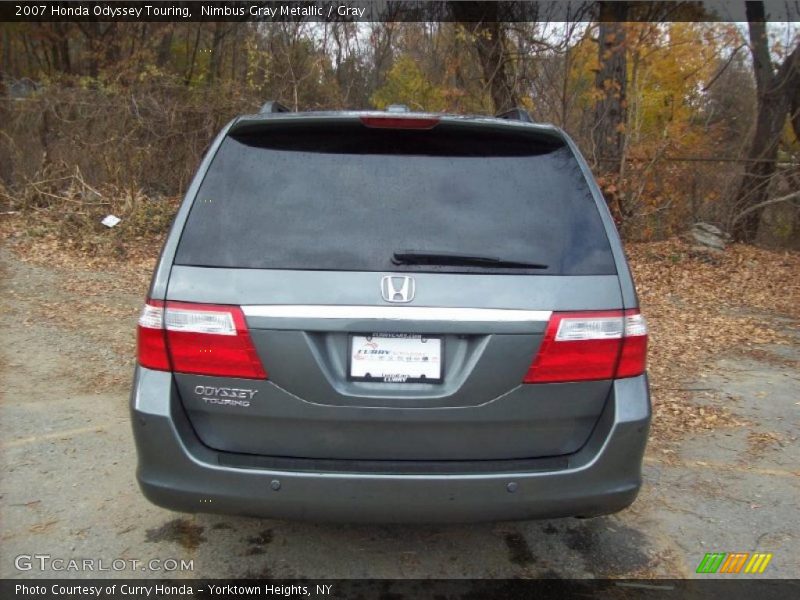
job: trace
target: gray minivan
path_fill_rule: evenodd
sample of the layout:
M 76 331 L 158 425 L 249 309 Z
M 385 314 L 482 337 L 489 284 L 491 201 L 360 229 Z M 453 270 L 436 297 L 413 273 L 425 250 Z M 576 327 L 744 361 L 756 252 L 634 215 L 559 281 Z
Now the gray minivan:
M 570 138 L 555 126 L 535 124 L 519 109 L 495 118 L 400 112 L 290 112 L 271 102 L 259 114 L 234 118 L 213 142 L 186 194 L 164 246 L 138 326 L 138 360 L 130 403 L 138 457 L 137 479 L 148 500 L 178 511 L 230 513 L 292 519 L 392 522 L 497 520 L 608 514 L 629 506 L 637 494 L 651 413 L 646 371 L 647 330 L 615 226 L 587 164 Z

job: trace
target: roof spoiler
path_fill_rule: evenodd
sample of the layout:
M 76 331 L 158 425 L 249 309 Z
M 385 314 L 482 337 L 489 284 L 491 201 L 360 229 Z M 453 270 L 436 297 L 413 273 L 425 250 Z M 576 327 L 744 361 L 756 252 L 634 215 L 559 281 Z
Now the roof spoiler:
M 496 118 L 511 120 L 516 120 L 529 123 L 533 123 L 534 122 L 527 110 L 517 107 L 507 111 L 495 115 Z
M 260 114 L 269 113 L 288 113 L 293 112 L 292 110 L 281 103 L 277 101 L 268 101 L 262 105 L 259 111 Z

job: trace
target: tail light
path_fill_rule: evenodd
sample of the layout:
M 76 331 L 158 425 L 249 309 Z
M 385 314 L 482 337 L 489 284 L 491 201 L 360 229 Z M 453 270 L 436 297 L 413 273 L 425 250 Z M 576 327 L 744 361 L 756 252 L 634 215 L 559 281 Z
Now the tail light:
M 138 362 L 145 367 L 160 370 L 171 370 L 176 372 L 226 377 L 266 379 L 267 375 L 255 350 L 241 309 L 236 306 L 186 303 L 169 301 L 165 303 L 151 300 L 146 303 L 139 320 L 138 333 Z
M 554 313 L 549 322 L 540 349 L 522 382 L 530 383 L 568 382 L 632 377 L 642 374 L 646 368 L 647 329 L 645 321 L 637 309 L 624 311 L 574 312 Z
M 439 118 L 422 117 L 395 117 L 378 116 L 374 117 L 361 117 L 362 124 L 368 127 L 375 128 L 404 129 L 427 130 L 434 128 L 439 122 Z

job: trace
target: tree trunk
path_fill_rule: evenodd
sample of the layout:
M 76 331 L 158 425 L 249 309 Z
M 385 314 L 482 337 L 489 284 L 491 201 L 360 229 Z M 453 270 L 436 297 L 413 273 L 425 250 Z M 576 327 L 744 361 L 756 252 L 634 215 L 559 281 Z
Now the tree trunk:
M 480 24 L 476 31 L 475 44 L 481 65 L 484 83 L 488 85 L 496 113 L 507 111 L 519 106 L 519 97 L 516 91 L 513 78 L 509 76 L 507 65 L 508 58 L 506 50 L 505 31 L 503 25 L 496 21 Z
M 594 162 L 600 173 L 619 174 L 622 166 L 622 157 L 625 141 L 627 117 L 627 102 L 626 98 L 627 80 L 626 39 L 625 22 L 628 12 L 627 2 L 600 2 L 598 51 L 599 67 L 595 75 L 595 86 L 597 97 L 594 108 L 594 126 L 592 130 L 593 152 Z
M 172 45 L 174 30 L 174 25 L 171 23 L 165 23 L 160 30 L 160 34 L 161 36 L 158 43 L 156 55 L 156 65 L 158 68 L 162 68 L 169 62 L 171 55 Z
M 100 51 L 98 41 L 101 36 L 100 23 L 96 21 L 90 21 L 85 23 L 77 23 L 78 27 L 85 38 L 86 49 L 86 53 L 88 60 L 88 74 L 92 79 L 96 79 L 99 74 L 100 56 Z
M 230 74 L 229 78 L 231 82 L 235 82 L 237 78 L 237 69 L 238 63 L 237 59 L 240 53 L 239 50 L 239 45 L 241 34 L 244 30 L 240 27 L 235 27 L 233 30 L 232 46 L 231 53 Z
M 209 84 L 213 83 L 219 75 L 222 62 L 222 42 L 227 33 L 226 23 L 222 22 L 216 22 L 213 32 L 211 53 L 207 78 L 206 83 Z
M 3 28 L 0 32 L 0 39 L 2 39 L 2 56 L 3 60 L 2 65 L 2 69 L 4 72 L 13 76 L 17 75 L 17 73 L 11 53 L 11 41 L 8 32 Z M 0 84 L 0 90 L 4 93 L 6 93 L 3 84 Z
M 800 92 L 800 45 L 785 59 L 776 72 L 773 67 L 768 45 L 763 2 L 746 2 L 746 8 L 754 73 L 757 91 L 757 110 L 756 125 L 746 156 L 745 170 L 732 201 L 735 224 L 733 235 L 739 241 L 752 242 L 757 234 L 764 207 L 753 210 L 748 209 L 762 204 L 767 198 L 770 181 L 776 169 L 778 148 L 783 129 L 792 106 L 797 105 Z M 737 215 L 747 211 L 746 217 L 736 220 Z
M 195 38 L 191 54 L 188 71 L 185 77 L 185 86 L 190 86 L 194 73 L 196 59 L 203 23 L 198 23 L 197 25 Z
M 763 101 L 759 93 L 759 104 L 755 132 L 746 156 L 748 161 L 733 205 L 737 214 L 766 200 L 770 181 L 776 169 L 778 146 L 788 110 L 788 103 L 783 93 L 773 88 Z M 756 209 L 738 222 L 733 233 L 737 240 L 749 242 L 754 240 L 758 232 L 762 211 Z
M 499 20 L 499 5 L 495 2 L 479 2 L 469 3 L 461 2 L 452 4 L 454 17 L 463 22 L 465 28 L 473 33 L 473 43 L 481 65 L 483 82 L 489 90 L 496 113 L 505 112 L 520 105 L 515 79 L 510 72 L 505 27 Z
M 71 74 L 72 70 L 71 64 L 69 42 L 69 30 L 70 24 L 66 23 L 53 23 L 53 28 L 57 36 L 55 42 L 58 59 L 57 63 L 60 71 L 66 74 Z

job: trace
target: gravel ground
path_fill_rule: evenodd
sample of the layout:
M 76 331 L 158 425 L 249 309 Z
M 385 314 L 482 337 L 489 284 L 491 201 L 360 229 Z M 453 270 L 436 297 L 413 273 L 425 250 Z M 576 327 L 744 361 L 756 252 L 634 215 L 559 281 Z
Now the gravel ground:
M 63 572 L 39 569 L 19 570 L 14 560 L 18 555 L 47 554 L 55 558 L 192 560 L 194 569 L 170 574 L 179 577 L 485 578 L 504 577 L 692 577 L 705 552 L 773 552 L 775 557 L 763 577 L 800 578 L 799 450 L 796 442 L 800 425 L 800 336 L 795 322 L 782 323 L 786 334 L 795 336 L 791 345 L 760 346 L 757 353 L 720 355 L 711 369 L 696 381 L 684 382 L 698 405 L 730 410 L 740 424 L 688 435 L 666 452 L 661 448 L 646 456 L 644 489 L 634 506 L 618 515 L 589 520 L 560 520 L 452 526 L 363 526 L 303 523 L 174 513 L 152 506 L 141 496 L 134 480 L 135 456 L 127 410 L 136 316 L 145 291 L 141 283 L 121 286 L 117 274 L 37 266 L 21 262 L 8 249 L 0 249 L 2 353 L 0 360 L 0 458 L 3 467 L 0 482 L 0 578 L 63 577 Z M 70 577 L 162 577 L 163 570 L 72 573 Z

